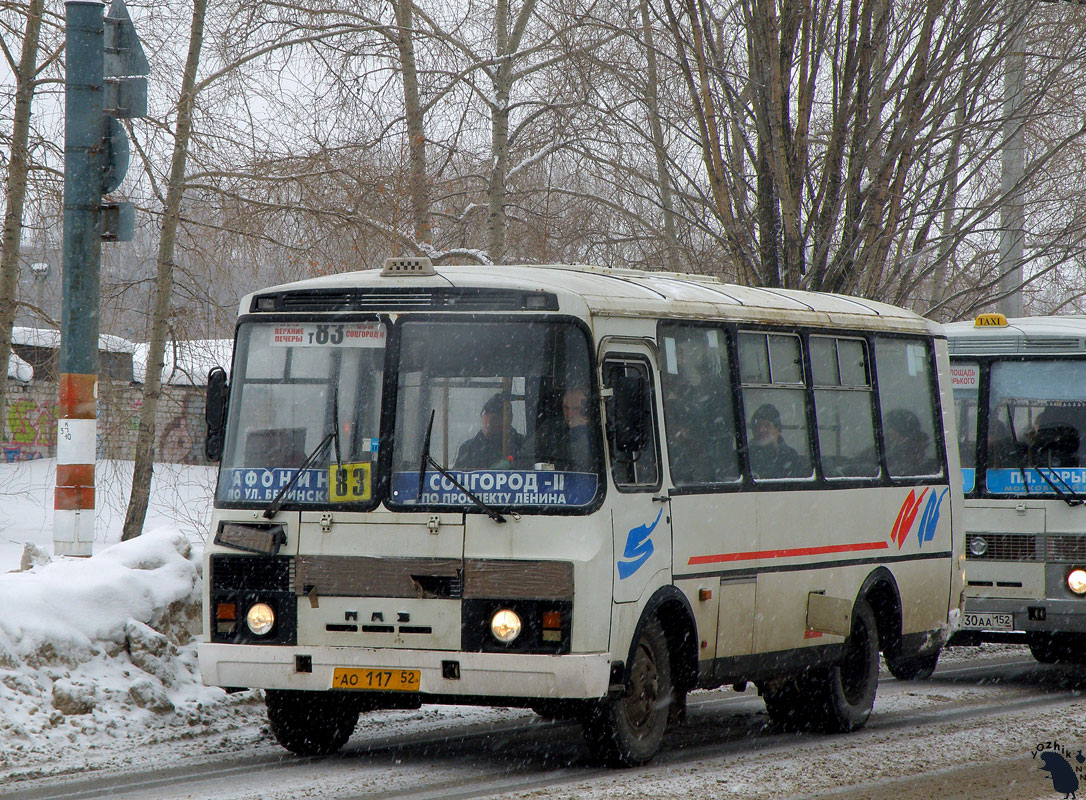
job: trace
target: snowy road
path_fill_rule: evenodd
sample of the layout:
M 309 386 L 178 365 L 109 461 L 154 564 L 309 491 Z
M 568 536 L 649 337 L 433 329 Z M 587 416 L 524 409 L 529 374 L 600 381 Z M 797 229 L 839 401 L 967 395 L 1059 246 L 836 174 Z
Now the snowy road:
M 525 799 L 698 797 L 705 798 L 941 798 L 1061 798 L 1033 755 L 1038 744 L 1057 740 L 1072 753 L 1086 746 L 1086 669 L 1037 665 L 1023 648 L 1005 648 L 973 658 L 975 652 L 955 650 L 928 682 L 900 682 L 883 675 L 874 715 L 865 730 L 848 736 L 778 734 L 767 727 L 763 704 L 752 687 L 742 694 L 729 690 L 691 694 L 687 723 L 673 730 L 660 756 L 646 768 L 618 771 L 602 769 L 589 763 L 576 725 L 548 722 L 520 710 L 430 709 L 365 716 L 344 752 L 322 760 L 289 757 L 272 743 L 254 702 L 236 729 L 215 735 L 199 734 L 190 740 L 150 743 L 141 754 L 98 753 L 89 758 L 91 769 L 71 769 L 54 774 L 45 763 L 6 777 L 0 796 L 41 800 L 48 798 L 195 798 L 283 800 L 298 798 L 425 799 L 500 797 Z

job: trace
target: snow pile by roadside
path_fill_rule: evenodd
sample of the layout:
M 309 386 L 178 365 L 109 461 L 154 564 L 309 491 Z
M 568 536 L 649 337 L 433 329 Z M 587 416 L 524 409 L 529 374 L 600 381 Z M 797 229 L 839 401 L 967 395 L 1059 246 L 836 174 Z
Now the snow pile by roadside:
M 198 557 L 184 533 L 166 526 L 102 550 L 89 559 L 52 559 L 42 548 L 27 544 L 21 570 L 0 576 L 0 767 L 19 762 L 30 753 L 47 753 L 96 739 L 147 741 L 149 733 L 159 728 L 167 739 L 178 726 L 192 735 L 215 725 L 228 725 L 232 707 L 253 703 L 249 693 L 231 700 L 222 690 L 200 685 L 196 649 L 201 583 Z

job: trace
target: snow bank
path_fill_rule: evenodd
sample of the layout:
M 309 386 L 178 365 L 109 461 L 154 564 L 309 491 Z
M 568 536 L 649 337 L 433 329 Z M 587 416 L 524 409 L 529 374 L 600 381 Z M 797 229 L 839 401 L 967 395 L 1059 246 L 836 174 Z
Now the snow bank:
M 0 575 L 0 744 L 0 765 L 16 750 L 46 748 L 90 733 L 146 737 L 148 726 L 195 725 L 210 707 L 226 699 L 222 690 L 202 686 L 199 681 L 194 634 L 198 627 L 201 583 L 198 559 L 185 535 L 172 527 L 154 529 L 131 541 L 116 544 L 87 559 L 51 560 L 44 550 L 28 545 L 23 561 L 25 569 Z

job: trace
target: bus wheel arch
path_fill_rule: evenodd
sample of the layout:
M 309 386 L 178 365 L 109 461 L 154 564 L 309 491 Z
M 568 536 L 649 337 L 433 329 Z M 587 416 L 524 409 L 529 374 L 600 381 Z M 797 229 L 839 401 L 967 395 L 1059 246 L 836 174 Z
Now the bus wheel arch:
M 858 596 L 866 598 L 875 614 L 880 646 L 890 673 L 899 680 L 925 680 L 933 674 L 940 655 L 940 648 L 927 652 L 904 651 L 903 646 L 903 609 L 898 586 L 891 572 L 884 567 L 880 567 L 869 575 Z
M 658 619 L 666 636 L 671 660 L 672 680 L 677 691 L 683 694 L 697 687 L 698 677 L 698 636 L 694 614 L 686 597 L 675 586 L 664 586 L 653 594 L 642 613 L 631 647 L 631 654 L 641 628 L 652 618 Z
M 902 605 L 898 585 L 892 573 L 885 567 L 880 566 L 868 575 L 857 594 L 856 603 L 865 600 L 869 604 L 874 615 L 878 635 L 879 649 L 888 657 L 898 655 L 902 640 L 903 620 Z
M 613 766 L 634 766 L 648 762 L 658 751 L 669 723 L 680 718 L 685 705 L 686 692 L 697 685 L 697 636 L 693 614 L 684 596 L 672 586 L 666 586 L 654 593 L 643 610 L 631 638 L 630 647 L 622 671 L 623 693 L 588 705 L 582 718 L 585 740 L 594 757 Z

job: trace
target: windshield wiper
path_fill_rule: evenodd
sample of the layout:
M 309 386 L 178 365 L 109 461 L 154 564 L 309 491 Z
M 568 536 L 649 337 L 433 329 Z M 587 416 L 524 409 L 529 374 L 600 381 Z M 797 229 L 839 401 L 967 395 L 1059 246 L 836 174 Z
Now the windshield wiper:
M 420 461 L 416 502 L 421 500 L 427 466 L 431 466 L 467 496 L 472 502 L 492 519 L 500 524 L 507 521 L 503 515 L 495 510 L 472 492 L 455 478 L 455 476 L 431 457 L 430 453 L 431 435 L 436 411 L 432 409 L 424 441 Z M 513 513 L 514 519 L 519 519 L 519 515 Z
M 278 493 L 263 513 L 264 518 L 272 519 L 278 512 L 286 495 L 296 484 L 302 474 L 325 451 L 330 443 L 334 443 L 336 465 L 342 468 L 340 435 L 339 430 L 339 417 L 338 386 L 333 383 L 333 421 L 332 430 L 322 438 L 314 450 L 310 453 L 285 486 Z
M 1043 467 L 1038 465 L 1031 467 L 1048 485 L 1056 495 L 1070 507 L 1082 506 L 1086 501 L 1073 490 L 1053 467 L 1047 467 L 1055 476 L 1063 486 L 1063 490 L 1057 485 L 1043 471 Z M 1013 421 L 1013 417 L 1008 406 L 1008 415 L 1009 429 L 1015 448 L 1019 472 L 1022 478 L 1024 490 L 1026 495 L 1030 494 L 1029 482 L 1026 475 L 1026 457 L 1022 454 L 1021 447 L 1017 439 Z
M 1033 468 L 1052 489 L 1067 505 L 1072 507 L 1083 505 L 1086 501 L 1072 489 L 1053 467 L 1034 466 Z M 1042 470 L 1046 468 L 1053 473 L 1064 489 L 1062 489 L 1053 482 Z
M 338 432 L 333 430 L 324 437 L 295 472 L 288 483 L 282 488 L 264 511 L 263 516 L 268 519 L 272 519 L 277 513 L 287 493 L 295 486 L 303 472 L 309 468 L 323 453 L 332 442 L 338 439 Z

